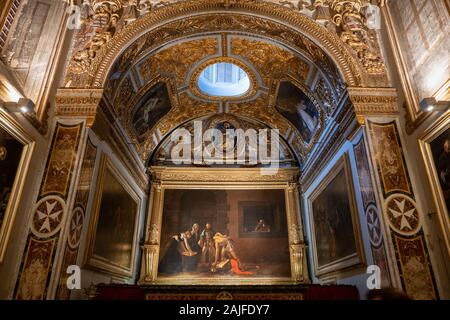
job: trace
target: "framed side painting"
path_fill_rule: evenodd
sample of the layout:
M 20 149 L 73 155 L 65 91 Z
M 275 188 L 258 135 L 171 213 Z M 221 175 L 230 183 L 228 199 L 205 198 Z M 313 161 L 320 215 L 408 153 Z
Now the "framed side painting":
M 308 199 L 308 203 L 310 215 L 310 222 L 315 275 L 320 278 L 326 276 L 338 275 L 345 270 L 353 268 L 357 268 L 366 264 L 359 224 L 358 212 L 355 199 L 350 166 L 347 154 L 345 154 L 328 173 Z
M 24 185 L 26 173 L 30 162 L 35 143 L 25 132 L 21 130 L 19 125 L 7 115 L 0 111 L 0 263 L 3 261 L 11 231 L 19 205 L 18 201 L 20 198 Z
M 447 251 L 450 255 L 450 110 L 443 117 L 429 128 L 419 142 L 426 167 L 426 171 L 432 190 L 432 194 L 436 205 L 438 217 L 441 224 Z
M 135 253 L 137 247 L 138 217 L 140 211 L 141 201 L 137 193 L 112 163 L 106 155 L 103 155 L 101 161 L 97 183 L 97 190 L 92 209 L 90 227 L 88 237 L 88 245 L 85 257 L 85 262 L 87 266 L 104 272 L 113 275 L 126 278 L 131 277 L 134 269 Z

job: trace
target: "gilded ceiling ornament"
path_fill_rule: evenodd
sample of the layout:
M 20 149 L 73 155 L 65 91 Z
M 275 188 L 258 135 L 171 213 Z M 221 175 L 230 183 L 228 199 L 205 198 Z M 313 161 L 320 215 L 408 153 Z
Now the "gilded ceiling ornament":
M 293 142 L 303 140 L 301 136 L 294 126 L 289 123 L 285 118 L 280 115 L 274 107 L 268 105 L 267 100 L 268 102 L 267 96 L 262 95 L 261 97 L 249 103 L 231 103 L 229 109 L 230 113 L 245 117 L 252 119 L 257 119 L 273 129 L 278 129 L 281 136 L 288 138 L 291 133 L 292 133 L 294 137 Z M 296 154 L 301 160 L 305 160 L 305 150 L 303 144 L 296 144 L 292 143 L 293 149 Z
M 172 79 L 174 100 L 178 91 L 183 92 L 191 79 L 190 73 L 210 56 L 217 56 L 219 52 L 218 37 L 208 35 L 226 33 L 231 40 L 231 53 L 253 65 L 272 95 L 277 82 L 288 74 L 298 82 L 304 84 L 310 70 L 308 59 L 317 66 L 322 75 L 310 94 L 317 100 L 324 101 L 322 108 L 324 117 L 331 114 L 345 92 L 345 84 L 340 71 L 349 85 L 360 86 L 367 79 L 358 61 L 374 73 L 384 70 L 384 66 L 373 45 L 371 36 L 364 24 L 359 1 L 225 1 L 187 0 L 175 5 L 168 5 L 178 1 L 91 1 L 91 11 L 87 10 L 85 22 L 75 40 L 74 55 L 69 67 L 67 79 L 73 80 L 72 86 L 86 87 L 107 85 L 118 98 L 114 102 L 114 108 L 124 123 L 132 105 L 144 95 L 148 84 L 161 76 Z M 196 100 L 185 91 L 178 98 L 180 102 L 145 135 L 144 142 L 135 146 L 145 162 L 161 140 L 174 128 L 187 121 L 203 116 L 215 114 L 219 111 L 219 103 Z M 281 133 L 290 137 L 293 148 L 300 159 L 305 160 L 317 140 L 312 140 L 310 145 L 306 145 L 296 130 L 271 105 L 269 96 L 265 95 L 258 101 L 244 104 L 234 103 L 227 105 L 227 111 L 259 120 L 274 128 L 279 128 Z M 338 26 L 339 38 L 309 18 L 325 21 L 327 14 L 336 20 L 331 25 Z M 135 22 L 124 27 L 124 20 L 132 21 L 135 5 L 141 17 Z M 192 37 L 207 34 L 207 38 L 192 40 Z M 126 122 L 125 128 L 132 137 L 132 132 Z M 261 42 L 248 37 L 259 37 Z M 137 88 L 134 94 L 133 83 Z M 169 43 L 173 46 L 164 48 Z M 355 58 L 351 53 L 356 51 Z
M 318 80 L 314 90 L 318 97 L 321 101 L 326 113 L 327 117 L 331 115 L 337 105 L 337 100 L 329 86 L 326 81 L 324 77 L 320 77 L 320 79 Z
M 112 62 L 116 59 L 119 52 L 124 52 L 123 47 L 131 44 L 131 39 L 136 39 L 140 36 L 146 37 L 146 42 L 143 51 L 157 46 L 174 39 L 213 30 L 222 31 L 230 30 L 259 34 L 295 47 L 315 46 L 307 37 L 313 39 L 322 45 L 338 64 L 345 75 L 347 83 L 354 86 L 362 80 L 362 74 L 358 69 L 360 68 L 354 59 L 333 35 L 310 19 L 302 16 L 303 12 L 296 10 L 290 11 L 278 3 L 274 6 L 273 1 L 245 1 L 229 2 L 230 7 L 237 11 L 245 9 L 245 15 L 234 12 L 230 14 L 209 14 L 202 16 L 197 15 L 186 18 L 185 14 L 205 12 L 215 9 L 224 9 L 224 1 L 197 0 L 195 1 L 183 1 L 176 5 L 160 7 L 139 18 L 139 22 L 132 23 L 120 32 L 120 38 L 117 31 L 113 34 L 118 37 L 115 41 L 107 41 L 100 49 L 94 44 L 94 50 L 85 50 L 91 47 L 91 38 L 86 27 L 78 33 L 75 42 L 75 57 L 73 57 L 67 78 L 71 79 L 71 75 L 77 75 L 74 71 L 80 71 L 84 73 L 73 86 L 86 87 L 88 82 L 96 86 L 101 86 Z M 263 15 L 281 21 L 285 21 L 292 25 L 294 29 L 269 19 L 262 19 L 256 15 Z M 299 28 L 304 31 L 306 37 L 295 31 Z M 330 65 L 331 61 L 324 61 L 317 64 Z M 89 56 L 89 51 L 96 57 Z M 163 24 L 171 19 L 172 22 Z M 110 38 L 103 38 L 101 42 Z M 178 15 L 181 19 L 176 21 Z M 334 70 L 331 66 L 327 69 Z
M 309 71 L 309 65 L 304 61 L 290 52 L 276 45 L 261 41 L 244 38 L 234 38 L 231 40 L 232 50 L 233 54 L 242 56 L 245 59 L 253 64 L 257 69 L 263 80 L 266 87 L 270 87 L 271 82 L 281 78 L 290 73 L 299 78 L 299 80 L 303 82 L 305 81 Z
M 218 42 L 217 38 L 206 38 L 180 43 L 175 45 L 165 50 L 159 52 L 143 63 L 139 66 L 139 70 L 142 75 L 144 80 L 148 81 L 157 74 L 170 74 L 175 77 L 177 86 L 181 86 L 185 82 L 187 74 L 193 64 L 198 61 L 208 56 L 216 54 L 218 50 Z

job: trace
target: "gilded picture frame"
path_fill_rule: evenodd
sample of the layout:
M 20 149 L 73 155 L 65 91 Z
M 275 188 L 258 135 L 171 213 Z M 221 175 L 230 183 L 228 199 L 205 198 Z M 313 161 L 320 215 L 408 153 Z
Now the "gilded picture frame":
M 430 112 L 426 112 L 420 108 L 421 99 L 426 97 L 419 97 L 417 93 L 416 84 L 413 80 L 407 66 L 407 61 L 405 55 L 405 51 L 401 46 L 401 39 L 407 36 L 405 35 L 399 35 L 396 28 L 395 22 L 401 19 L 397 14 L 393 12 L 391 5 L 395 0 L 386 0 L 385 4 L 381 7 L 386 26 L 389 42 L 393 52 L 395 63 L 397 67 L 402 86 L 403 91 L 405 95 L 405 104 L 407 112 L 407 130 L 411 132 L 427 119 L 431 114 Z M 435 88 L 435 91 L 430 95 L 439 100 L 448 100 L 449 94 L 450 78 L 447 78 L 443 83 L 439 83 Z M 446 0 L 443 6 L 447 9 L 447 16 L 450 11 Z M 432 47 L 440 47 L 435 45 Z
M 427 175 L 432 192 L 433 199 L 436 207 L 438 219 L 441 226 L 445 244 L 448 253 L 450 256 L 450 227 L 449 208 L 447 208 L 446 202 L 440 181 L 436 166 L 436 161 L 439 161 L 433 156 L 432 143 L 434 142 L 442 135 L 450 133 L 450 111 L 447 111 L 443 116 L 426 130 L 422 136 L 418 139 L 426 170 Z
M 135 263 L 136 251 L 138 247 L 137 240 L 138 235 L 139 215 L 141 209 L 142 201 L 135 190 L 132 187 L 127 180 L 114 165 L 107 155 L 103 154 L 101 157 L 97 180 L 95 197 L 93 203 L 89 226 L 87 241 L 88 244 L 85 252 L 84 265 L 89 268 L 120 278 L 131 278 L 135 269 Z M 97 245 L 99 242 L 99 223 L 102 219 L 102 215 L 108 214 L 108 210 L 102 210 L 103 199 L 105 192 L 108 176 L 112 177 L 120 186 L 129 198 L 133 205 L 134 212 L 129 212 L 133 217 L 134 221 L 131 224 L 132 240 L 127 243 L 129 248 L 129 266 L 107 257 L 98 253 L 104 249 L 98 249 Z M 126 217 L 127 206 L 125 203 L 122 213 Z M 107 230 L 102 234 L 107 233 L 111 234 L 111 230 Z M 114 232 L 116 238 L 118 233 Z M 129 228 L 122 228 L 124 230 Z
M 35 141 L 22 129 L 20 125 L 5 112 L 0 109 L 0 129 L 5 131 L 23 145 L 19 163 L 18 164 L 14 181 L 8 201 L 8 202 L 0 227 L 0 264 L 3 262 L 6 252 L 12 229 L 19 206 L 19 199 L 21 199 L 28 169 L 32 156 L 35 145 Z
M 309 278 L 306 259 L 306 249 L 303 239 L 302 224 L 299 211 L 300 210 L 298 188 L 296 180 L 299 168 L 280 168 L 275 175 L 261 175 L 260 168 L 243 169 L 239 168 L 190 168 L 150 167 L 153 179 L 151 190 L 147 220 L 145 242 L 143 249 L 141 263 L 141 272 L 139 284 L 144 285 L 160 284 L 165 285 L 181 285 L 185 284 L 206 285 L 251 285 L 260 284 L 264 285 L 302 283 L 309 283 Z M 239 277 L 235 279 L 223 278 L 173 278 L 161 277 L 158 272 L 162 229 L 163 223 L 164 201 L 167 191 L 177 189 L 192 190 L 284 190 L 286 217 L 286 221 L 289 229 L 288 234 L 291 276 L 287 277 L 267 276 L 269 277 L 253 278 Z
M 328 172 L 308 198 L 308 209 L 310 213 L 309 223 L 311 232 L 311 241 L 314 269 L 315 276 L 321 279 L 325 279 L 330 277 L 337 278 L 345 272 L 366 265 L 366 258 L 364 252 L 361 234 L 360 224 L 356 202 L 353 180 L 352 179 L 350 163 L 348 154 L 344 154 Z M 351 225 L 346 226 L 352 229 L 353 234 L 354 248 L 351 253 L 326 263 L 321 263 L 320 254 L 317 243 L 319 236 L 315 230 L 316 225 L 315 202 L 317 199 L 321 200 L 328 189 L 340 174 L 344 174 L 345 184 L 345 190 L 342 190 L 349 196 L 346 200 L 350 209 L 349 216 Z

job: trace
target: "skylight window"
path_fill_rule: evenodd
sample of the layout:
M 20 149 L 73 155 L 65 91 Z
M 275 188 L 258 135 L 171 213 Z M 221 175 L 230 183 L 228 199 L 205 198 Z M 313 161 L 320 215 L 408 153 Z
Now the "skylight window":
M 222 63 L 216 63 L 209 66 L 202 71 L 198 79 L 198 86 L 203 93 L 210 96 L 227 97 L 233 97 L 245 94 L 250 89 L 250 79 L 245 71 L 237 65 L 230 63 L 220 62 Z

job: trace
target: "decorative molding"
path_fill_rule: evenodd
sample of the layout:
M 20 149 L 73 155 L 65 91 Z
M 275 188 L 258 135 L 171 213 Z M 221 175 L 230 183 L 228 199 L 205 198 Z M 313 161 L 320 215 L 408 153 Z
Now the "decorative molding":
M 245 28 L 241 30 L 252 33 L 260 33 L 277 38 L 288 43 L 294 48 L 305 43 L 309 46 L 313 46 L 317 54 L 331 56 L 344 75 L 346 82 L 352 85 L 364 84 L 363 69 L 345 44 L 339 38 L 308 17 L 288 8 L 264 1 L 225 1 L 196 0 L 194 1 L 184 1 L 176 5 L 163 7 L 153 11 L 125 27 L 113 37 L 100 41 L 101 49 L 95 51 L 95 58 L 90 64 L 89 71 L 76 77 L 82 81 L 76 85 L 82 87 L 91 86 L 98 87 L 104 85 L 110 67 L 119 56 L 125 47 L 129 47 L 138 38 L 158 26 L 161 30 L 158 35 L 148 40 L 152 46 L 160 45 L 176 37 L 187 36 L 191 34 L 214 29 L 223 29 L 224 25 L 219 23 L 210 12 L 213 11 L 220 12 L 229 28 Z M 196 23 L 193 30 L 193 22 L 201 18 L 200 14 L 209 12 L 204 23 L 200 24 Z M 309 39 L 313 39 L 325 49 L 325 53 L 314 45 Z M 178 27 L 170 28 L 164 23 L 169 20 L 171 24 L 178 24 Z M 305 37 L 300 34 L 295 30 L 303 30 Z M 253 24 L 245 27 L 245 20 Z M 84 37 L 81 30 L 78 37 Z M 260 19 L 262 15 L 266 19 Z M 71 60 L 71 65 L 75 62 Z
M 372 116 L 399 115 L 399 110 L 397 100 L 397 91 L 393 88 L 369 88 L 349 87 L 347 89 L 350 101 L 351 101 L 359 123 L 364 125 L 365 121 L 365 117 Z
M 350 47 L 362 65 L 364 70 L 369 74 L 386 76 L 386 69 L 378 42 L 376 33 L 367 27 L 365 21 L 362 11 L 363 6 L 370 1 L 365 0 L 326 0 L 334 14 L 332 20 L 340 29 L 337 31 L 342 41 Z
M 250 182 L 248 183 L 266 182 L 281 183 L 285 184 L 288 182 L 296 182 L 299 170 L 298 168 L 280 169 L 273 175 L 264 175 L 260 173 L 263 168 L 241 169 L 206 168 L 195 168 L 163 167 L 151 167 L 150 170 L 153 181 L 160 181 L 164 184 L 168 184 L 174 182 L 182 182 L 187 185 L 190 184 L 207 183 L 207 182 L 220 184 L 224 182 L 237 182 L 241 183 Z

